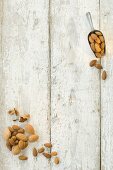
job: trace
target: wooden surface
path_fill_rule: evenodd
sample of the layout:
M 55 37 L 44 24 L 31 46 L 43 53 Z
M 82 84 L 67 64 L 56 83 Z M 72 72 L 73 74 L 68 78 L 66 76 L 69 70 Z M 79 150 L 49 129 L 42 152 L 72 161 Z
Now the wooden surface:
M 0 85 L 0 110 L 1 114 L 0 139 L 0 170 L 50 170 L 113 170 L 113 93 L 113 73 L 112 69 L 113 65 L 113 40 L 112 36 L 113 32 L 113 4 L 112 0 L 99 0 L 86 1 L 70 0 L 11 0 L 1 0 L 0 3 Z M 22 162 L 17 159 L 17 156 L 13 156 L 6 148 L 2 135 L 5 128 L 13 123 L 11 118 L 6 112 L 13 107 L 19 108 L 21 113 L 27 112 L 31 114 L 31 121 L 40 137 L 39 143 L 31 144 L 25 152 L 29 159 L 28 161 Z M 105 36 L 107 49 L 106 55 L 101 61 L 108 74 L 107 80 L 103 82 L 100 78 L 100 71 L 89 67 L 89 63 L 94 57 L 87 41 L 87 35 L 91 31 L 85 13 L 91 11 L 95 29 L 101 29 Z M 50 162 L 41 155 L 34 159 L 32 155 L 32 149 L 34 146 L 39 147 L 44 143 L 51 141 L 53 145 L 52 150 L 58 151 L 61 162 L 57 167 L 53 162 L 52 158 Z

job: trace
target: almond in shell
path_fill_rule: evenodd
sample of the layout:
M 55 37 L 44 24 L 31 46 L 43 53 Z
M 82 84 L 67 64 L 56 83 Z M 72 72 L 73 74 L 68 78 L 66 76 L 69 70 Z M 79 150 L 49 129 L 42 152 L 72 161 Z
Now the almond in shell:
M 18 144 L 18 145 L 20 149 L 24 149 L 25 145 L 25 142 L 21 140 L 20 140 Z

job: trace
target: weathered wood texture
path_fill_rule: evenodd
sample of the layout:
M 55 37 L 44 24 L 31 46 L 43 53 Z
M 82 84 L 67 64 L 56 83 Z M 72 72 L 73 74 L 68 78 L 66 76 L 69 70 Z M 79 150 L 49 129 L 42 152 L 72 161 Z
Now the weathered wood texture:
M 1 122 L 0 123 L 0 170 L 14 170 L 12 169 L 21 170 L 46 170 L 50 170 L 50 164 L 44 157 L 40 156 L 36 159 L 33 158 L 32 153 L 32 149 L 35 144 L 31 144 L 29 148 L 24 152 L 29 156 L 29 161 L 23 162 L 19 161 L 17 156 L 15 157 L 10 153 L 8 151 L 3 140 L 2 135 L 3 131 L 7 126 L 11 124 L 12 118 L 7 114 L 8 108 L 18 107 L 21 109 L 21 113 L 27 112 L 31 114 L 31 121 L 36 129 L 40 137 L 40 141 L 38 145 L 36 144 L 37 147 L 46 141 L 50 141 L 50 129 L 49 125 L 50 119 L 49 113 L 50 115 L 49 106 L 50 102 L 49 97 L 50 90 L 49 89 L 49 62 L 48 31 L 48 1 L 43 0 L 39 1 L 35 0 L 6 0 L 1 2 L 1 7 L 0 11 L 1 17 L 1 40 L 0 45 L 1 47 L 0 60 L 0 117 Z
M 87 0 L 86 1 L 70 0 L 51 0 L 51 13 L 52 17 L 51 32 L 51 61 L 52 65 L 51 69 L 52 81 L 52 88 L 51 95 L 52 99 L 51 108 L 51 139 L 54 146 L 54 150 L 58 150 L 60 154 L 62 164 L 59 165 L 59 170 L 100 170 L 100 83 L 99 74 L 98 70 L 89 68 L 89 64 L 90 60 L 94 58 L 94 56 L 89 47 L 87 40 L 87 36 L 90 30 L 87 20 L 85 15 L 87 11 L 91 11 L 95 27 L 98 29 L 99 23 L 99 1 L 95 0 L 91 1 Z M 55 170 L 58 168 L 52 164 L 52 169 Z
M 103 32 L 105 36 L 107 51 L 106 56 L 103 58 L 102 63 L 106 71 L 107 71 L 108 77 L 106 80 L 101 82 L 101 110 L 102 116 L 101 123 L 102 121 L 101 131 L 102 133 L 101 138 L 102 162 L 102 170 L 112 170 L 113 168 L 113 35 L 113 2 L 112 0 L 106 1 L 108 0 L 103 0 L 105 1 L 101 1 L 100 6 L 100 17 L 101 15 L 100 22 L 100 27 Z

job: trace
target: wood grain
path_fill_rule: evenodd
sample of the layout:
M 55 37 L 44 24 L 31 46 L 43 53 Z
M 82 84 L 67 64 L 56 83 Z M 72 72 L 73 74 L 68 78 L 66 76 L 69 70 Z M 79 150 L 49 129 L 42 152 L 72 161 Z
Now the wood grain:
M 100 86 L 99 71 L 93 68 L 89 68 L 89 63 L 94 57 L 94 56 L 89 47 L 87 40 L 87 36 L 90 30 L 85 14 L 89 11 L 91 11 L 95 27 L 98 29 L 99 23 L 99 1 L 94 1 L 60 0 L 51 0 L 51 14 L 52 18 L 51 31 L 51 61 L 52 65 L 51 69 L 52 75 L 51 108 L 51 140 L 53 144 L 53 150 L 57 150 L 61 159 L 61 163 L 58 168 L 52 164 L 52 170 L 56 170 L 57 168 L 60 170 L 100 170 Z
M 43 0 L 39 1 L 35 0 L 32 1 L 28 0 L 12 0 L 10 1 L 6 0 L 1 3 L 1 14 L 0 12 L 1 20 L 1 41 L 0 45 L 1 50 L 0 57 L 0 81 L 1 79 L 0 88 L 0 109 L 1 115 L 0 138 L 0 148 L 1 152 L 0 157 L 0 169 L 7 170 L 14 170 L 12 169 L 21 170 L 25 169 L 30 170 L 50 170 L 50 164 L 42 155 L 36 159 L 33 158 L 32 153 L 32 149 L 35 145 L 37 147 L 50 140 L 50 126 L 49 128 L 50 117 L 49 104 L 50 106 L 49 93 L 50 93 L 49 86 L 50 83 L 48 74 L 49 70 L 49 63 L 48 32 L 48 1 Z M 18 160 L 18 158 L 13 156 L 5 147 L 5 143 L 2 137 L 3 130 L 9 125 L 12 124 L 12 119 L 7 113 L 8 110 L 14 107 L 19 107 L 22 113 L 26 113 L 26 112 L 31 114 L 31 121 L 40 137 L 39 144 L 32 144 L 29 147 L 24 153 L 29 157 L 29 160 L 24 163 Z
M 103 32 L 105 36 L 106 44 L 106 54 L 102 61 L 103 66 L 104 68 L 107 72 L 108 76 L 106 80 L 101 82 L 101 110 L 102 116 L 101 120 L 102 124 L 101 129 L 101 151 L 102 163 L 101 170 L 112 170 L 113 168 L 113 158 L 112 160 L 113 154 L 113 85 L 112 87 L 113 81 L 113 36 L 112 38 L 113 32 L 113 1 L 111 0 L 109 0 L 109 2 L 106 0 L 102 1 L 101 0 L 100 7 L 100 23 L 101 29 Z

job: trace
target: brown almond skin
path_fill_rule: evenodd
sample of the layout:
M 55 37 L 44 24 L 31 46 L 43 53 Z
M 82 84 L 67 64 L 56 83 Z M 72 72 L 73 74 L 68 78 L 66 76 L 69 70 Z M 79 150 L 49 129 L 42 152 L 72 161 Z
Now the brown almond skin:
M 13 125 L 12 128 L 15 130 L 19 130 L 21 128 L 17 125 Z
M 92 33 L 91 36 L 92 39 L 96 40 L 98 38 L 96 34 Z
M 60 162 L 60 160 L 57 156 L 54 160 L 55 165 L 56 164 L 59 164 Z
M 27 156 L 21 155 L 18 157 L 20 160 L 27 160 L 29 158 Z
M 22 129 L 21 127 L 18 131 L 18 133 L 23 133 L 24 135 L 25 131 L 23 128 Z
M 58 153 L 56 151 L 52 151 L 54 152 L 51 152 L 51 156 L 57 156 Z
M 90 65 L 90 67 L 96 66 L 95 65 L 97 62 L 97 60 L 92 60 L 89 65 Z
M 51 154 L 47 153 L 43 153 L 43 155 L 47 158 L 51 158 Z
M 102 74 L 102 80 L 105 80 L 107 78 L 107 74 L 105 70 L 104 70 Z
M 32 125 L 31 124 L 27 124 L 25 127 L 25 131 L 28 133 L 33 134 L 35 133 L 35 131 Z
M 91 36 L 89 36 L 89 42 L 92 43 L 94 42 L 94 38 L 93 40 Z
M 97 43 L 95 43 L 95 48 L 96 52 L 100 52 L 101 50 L 100 45 Z
M 103 69 L 102 65 L 100 64 L 95 64 L 95 67 L 98 69 Z
M 35 158 L 38 154 L 38 153 L 36 148 L 33 148 L 33 155 Z
M 16 137 L 18 140 L 27 141 L 28 140 L 27 136 L 23 135 L 25 134 L 19 133 L 16 135 Z
M 7 141 L 13 146 L 15 145 L 15 142 L 12 138 Z
M 43 153 L 45 149 L 46 148 L 42 147 L 38 149 L 38 153 Z
M 18 144 L 18 145 L 20 149 L 24 149 L 24 145 L 25 147 L 24 141 L 20 140 Z
M 29 142 L 34 142 L 38 140 L 39 138 L 39 136 L 35 134 L 30 136 L 29 137 Z
M 21 151 L 18 145 L 16 145 L 12 147 L 12 152 L 14 155 L 18 155 Z
M 51 148 L 52 146 L 52 144 L 50 143 L 45 143 L 44 146 L 48 148 Z
M 99 31 L 96 31 L 95 33 L 100 36 L 101 35 L 103 34 Z

